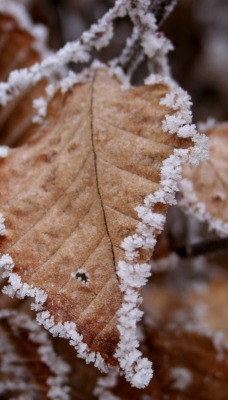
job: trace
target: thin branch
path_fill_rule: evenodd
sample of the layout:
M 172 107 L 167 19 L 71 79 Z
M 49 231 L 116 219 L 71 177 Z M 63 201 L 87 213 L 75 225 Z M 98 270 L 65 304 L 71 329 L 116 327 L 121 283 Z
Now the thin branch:
M 55 72 L 61 71 L 61 68 L 65 66 L 70 62 L 79 63 L 89 62 L 91 58 L 91 52 L 94 48 L 98 50 L 108 45 L 114 34 L 113 27 L 113 23 L 115 19 L 124 17 L 127 13 L 129 4 L 128 0 L 117 0 L 113 8 L 108 11 L 96 24 L 93 24 L 89 30 L 84 32 L 79 40 L 73 42 L 69 42 L 61 49 L 57 53 L 47 57 L 40 63 L 34 63 L 31 67 L 13 71 L 10 74 L 7 82 L 0 82 L 0 104 L 4 106 L 12 99 L 30 86 L 35 84 L 39 81 L 46 77 L 52 76 L 53 78 Z
M 179 257 L 184 258 L 196 257 L 197 256 L 204 255 L 227 249 L 228 249 L 228 238 L 215 238 L 217 239 L 212 239 L 193 244 L 187 245 L 188 246 L 183 246 L 172 249 L 175 253 L 177 253 Z
M 138 15 L 131 19 L 134 25 L 133 30 L 131 37 L 127 39 L 126 46 L 116 61 L 116 65 L 121 66 L 124 71 L 127 75 L 131 77 L 138 66 L 145 58 L 145 54 L 142 48 L 141 43 L 141 38 L 146 29 L 145 25 L 143 24 Z M 172 11 L 176 4 L 176 0 L 152 0 L 148 8 L 148 13 L 152 13 L 154 16 L 158 27 L 161 26 L 171 11 Z M 132 0 L 132 9 L 137 8 L 138 0 Z
M 152 12 L 155 16 L 157 23 L 158 26 L 160 26 L 165 20 L 170 13 L 171 13 L 175 6 L 177 2 L 177 0 L 153 0 L 155 1 L 151 1 L 150 12 Z

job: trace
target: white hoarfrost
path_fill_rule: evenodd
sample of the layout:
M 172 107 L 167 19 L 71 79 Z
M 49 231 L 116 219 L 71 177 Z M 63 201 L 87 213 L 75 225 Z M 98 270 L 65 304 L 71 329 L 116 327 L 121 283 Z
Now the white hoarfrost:
M 178 183 L 181 178 L 181 165 L 184 161 L 194 165 L 207 156 L 206 145 L 207 140 L 205 136 L 197 133 L 194 125 L 191 124 L 190 100 L 187 94 L 168 79 L 165 83 L 169 80 L 170 93 L 161 100 L 161 104 L 174 111 L 172 115 L 168 114 L 163 123 L 163 130 L 172 135 L 176 132 L 177 136 L 184 137 L 190 137 L 194 145 L 188 149 L 174 149 L 173 153 L 162 163 L 160 189 L 145 198 L 144 203 L 136 208 L 140 221 L 135 233 L 125 238 L 121 245 L 125 252 L 125 260 L 120 261 L 117 267 L 117 272 L 120 282 L 120 289 L 123 294 L 123 303 L 117 314 L 118 318 L 118 328 L 120 335 L 120 340 L 116 350 L 115 355 L 119 362 L 120 368 L 124 373 L 127 380 L 135 387 L 142 388 L 148 384 L 152 376 L 152 364 L 148 359 L 144 358 L 139 350 L 139 343 L 136 332 L 136 324 L 141 318 L 143 313 L 138 309 L 141 302 L 140 290 L 145 284 L 151 273 L 151 263 L 138 264 L 137 257 L 140 249 L 153 249 L 156 242 L 156 236 L 162 231 L 166 217 L 153 211 L 155 205 L 159 203 L 171 205 L 176 204 L 175 194 L 178 190 Z M 88 345 L 84 343 L 82 335 L 78 334 L 75 323 L 69 322 L 55 324 L 54 317 L 45 309 L 43 305 L 47 297 L 44 291 L 22 282 L 18 274 L 13 272 L 14 263 L 9 255 L 3 255 L 0 259 L 0 266 L 4 267 L 5 271 L 2 275 L 8 277 L 9 285 L 2 290 L 12 297 L 15 293 L 20 298 L 28 296 L 36 298 L 33 307 L 38 312 L 37 320 L 54 335 L 67 338 L 77 351 L 79 356 L 88 362 L 93 362 L 102 372 L 108 372 L 108 367 L 99 353 L 90 352 Z M 152 76 L 147 81 L 157 83 L 156 77 Z
M 7 232 L 5 225 L 5 220 L 4 216 L 0 213 L 0 236 L 5 236 Z
M 191 137 L 196 145 L 188 149 L 175 149 L 172 155 L 164 161 L 161 171 L 161 180 L 160 189 L 145 198 L 144 204 L 135 208 L 141 221 L 138 226 L 135 234 L 124 239 L 121 246 L 126 252 L 126 261 L 120 261 L 117 268 L 117 273 L 120 280 L 120 288 L 123 293 L 123 303 L 118 313 L 118 327 L 120 334 L 120 340 L 115 355 L 119 362 L 121 368 L 124 372 L 127 380 L 134 386 L 142 388 L 148 384 L 152 376 L 152 363 L 142 356 L 138 349 L 139 345 L 136 333 L 136 325 L 143 313 L 137 308 L 142 300 L 139 294 L 139 290 L 146 282 L 150 274 L 151 267 L 149 263 L 140 264 L 136 262 L 139 249 L 150 249 L 154 247 L 157 234 L 162 231 L 166 219 L 163 215 L 153 212 L 153 208 L 157 203 L 170 204 L 176 204 L 175 193 L 178 189 L 177 184 L 181 176 L 181 164 L 186 161 L 195 164 L 201 159 L 205 157 L 205 137 L 198 134 L 190 123 L 189 99 L 185 92 L 175 87 L 171 89 L 171 93 L 161 100 L 161 104 L 175 111 L 172 116 L 167 116 L 163 124 L 163 129 L 172 134 L 177 130 L 177 135 L 183 137 L 183 129 L 185 132 L 184 137 Z M 43 291 L 23 283 L 18 275 L 12 272 L 14 264 L 12 259 L 7 255 L 0 258 L 0 266 L 6 267 L 3 275 L 9 277 L 9 286 L 3 291 L 11 296 L 16 293 L 18 297 L 32 296 L 36 298 L 33 308 L 39 311 L 37 318 L 40 323 L 54 335 L 68 338 L 79 354 L 79 357 L 84 358 L 88 362 L 93 362 L 103 371 L 107 371 L 107 367 L 99 353 L 97 354 L 90 352 L 81 335 L 76 332 L 76 325 L 71 322 L 55 325 L 54 318 L 48 311 L 42 311 L 43 304 L 47 298 Z
M 183 210 L 194 217 L 201 222 L 207 223 L 209 230 L 214 231 L 221 237 L 227 237 L 228 233 L 228 223 L 220 219 L 214 219 L 210 212 L 209 212 L 205 203 L 199 201 L 195 192 L 191 181 L 187 179 L 182 179 L 180 183 L 180 189 L 182 193 L 182 197 L 178 201 L 179 206 L 183 208 Z
M 123 303 L 118 313 L 118 327 L 120 334 L 120 340 L 115 355 L 119 362 L 121 368 L 124 372 L 127 380 L 134 386 L 141 388 L 145 387 L 149 382 L 152 376 L 152 363 L 145 358 L 142 358 L 142 353 L 138 350 L 139 344 L 136 334 L 136 325 L 142 314 L 138 307 L 142 300 L 139 294 L 139 290 L 146 282 L 151 273 L 151 267 L 150 263 L 138 264 L 137 259 L 140 249 L 153 249 L 155 245 L 157 236 L 163 229 L 165 221 L 165 217 L 153 211 L 154 206 L 158 203 L 171 205 L 176 204 L 175 194 L 178 190 L 178 182 L 180 181 L 182 169 L 181 164 L 187 162 L 193 165 L 197 165 L 200 160 L 208 157 L 207 146 L 207 139 L 205 135 L 197 133 L 195 125 L 191 124 L 191 101 L 189 95 L 168 78 L 165 83 L 169 82 L 170 92 L 159 103 L 174 111 L 173 115 L 168 114 L 163 122 L 163 130 L 171 135 L 175 134 L 179 137 L 191 138 L 194 145 L 188 149 L 174 149 L 173 154 L 162 163 L 161 174 L 160 189 L 145 198 L 144 204 L 135 208 L 141 221 L 137 226 L 136 233 L 124 239 L 121 246 L 125 251 L 127 261 L 120 261 L 117 268 L 117 273 L 120 280 L 120 288 L 123 293 Z M 153 75 L 148 78 L 146 84 L 152 83 L 157 84 L 157 77 Z M 163 80 L 159 78 L 159 84 Z
M 11 257 L 7 254 L 0 257 L 0 269 L 3 268 L 2 278 L 8 277 L 8 285 L 4 287 L 2 291 L 12 298 L 15 294 L 18 298 L 22 299 L 26 297 L 30 297 L 34 298 L 34 302 L 30 307 L 37 312 L 37 320 L 39 324 L 41 324 L 55 336 L 57 336 L 68 339 L 71 345 L 75 348 L 78 353 L 79 358 L 85 359 L 87 363 L 93 362 L 95 366 L 99 368 L 103 372 L 107 372 L 108 369 L 103 359 L 99 353 L 90 352 L 87 344 L 83 343 L 83 336 L 77 333 L 76 324 L 72 322 L 68 322 L 55 324 L 54 317 L 49 312 L 44 309 L 44 304 L 47 298 L 46 294 L 44 291 L 26 283 L 22 283 L 20 276 L 16 273 L 13 273 L 14 263 Z
M 0 310 L 0 321 L 6 319 L 12 331 L 16 331 L 21 328 L 27 331 L 29 340 L 33 343 L 38 345 L 37 350 L 41 360 L 48 368 L 51 374 L 51 375 L 47 380 L 48 390 L 47 397 L 50 399 L 69 400 L 69 388 L 66 384 L 67 380 L 67 375 L 70 370 L 69 366 L 58 356 L 55 353 L 51 343 L 45 331 L 41 331 L 38 325 L 25 314 L 17 312 L 13 310 Z M 15 350 L 12 345 L 8 345 L 6 350 L 6 344 L 1 345 L 2 341 L 7 342 L 7 337 L 1 334 L 0 351 L 1 356 L 5 361 L 3 372 L 13 373 L 17 378 L 16 385 L 11 384 L 10 386 L 7 380 L 0 388 L 0 393 L 3 393 L 8 390 L 21 390 L 29 392 L 29 385 L 23 385 L 26 374 L 24 364 L 24 359 L 20 359 L 15 352 Z M 15 367 L 15 362 L 16 364 L 16 370 Z
M 8 156 L 9 152 L 9 147 L 4 145 L 3 145 L 1 146 L 0 147 L 0 159 L 2 158 L 6 158 Z
M 114 370 L 110 370 L 106 376 L 98 378 L 96 385 L 93 392 L 94 396 L 95 396 L 100 400 L 120 400 L 120 398 L 112 394 L 110 390 L 116 386 L 118 379 L 118 371 Z
M 44 59 L 41 63 L 34 63 L 31 67 L 13 71 L 10 73 L 8 81 L 0 83 L 0 104 L 5 105 L 13 98 L 30 86 L 35 84 L 46 77 L 54 77 L 56 72 L 61 71 L 61 68 L 66 66 L 69 62 L 80 63 L 88 62 L 91 58 L 90 50 L 94 49 L 98 50 L 108 45 L 113 36 L 114 32 L 112 26 L 115 19 L 119 17 L 124 17 L 127 13 L 127 9 L 129 4 L 129 0 L 117 0 L 113 8 L 100 19 L 97 24 L 92 25 L 89 31 L 84 32 L 79 40 L 73 42 L 69 42 L 56 53 L 46 57 Z

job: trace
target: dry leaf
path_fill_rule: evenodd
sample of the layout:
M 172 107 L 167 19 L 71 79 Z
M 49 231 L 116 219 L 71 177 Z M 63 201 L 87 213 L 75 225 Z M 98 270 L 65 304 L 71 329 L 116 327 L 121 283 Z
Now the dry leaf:
M 216 399 L 223 400 L 227 399 L 228 393 L 228 353 L 226 349 L 222 347 L 222 353 L 219 354 L 211 338 L 196 332 L 191 332 L 180 330 L 174 327 L 173 329 L 157 329 L 149 330 L 150 342 L 149 346 L 154 358 L 155 369 L 163 396 L 162 400 L 166 394 L 171 399 L 185 399 L 212 400 Z
M 0 61 L 0 81 L 7 80 L 9 73 L 14 70 L 28 67 L 37 62 L 41 61 L 44 54 L 47 50 L 42 38 L 42 31 L 43 27 L 34 25 L 30 20 L 26 12 L 25 8 L 21 5 L 9 0 L 1 2 L 0 7 L 0 50 L 1 54 Z M 24 142 L 36 129 L 36 126 L 32 124 L 32 119 L 36 112 L 33 108 L 33 100 L 45 93 L 44 89 L 45 83 L 44 80 L 29 88 L 18 97 L 13 100 L 5 107 L 0 106 L 0 142 L 9 145 L 17 145 Z M 38 37 L 35 35 L 38 31 Z
M 202 285 L 202 290 L 191 290 L 187 297 L 188 306 L 192 309 L 194 313 L 195 321 L 202 329 L 208 329 L 214 332 L 221 332 L 221 340 L 228 343 L 228 311 L 226 305 L 228 301 L 228 276 L 227 275 L 223 276 L 219 276 L 212 279 L 205 285 Z
M 0 342 L 0 393 L 1 399 L 15 399 L 40 400 L 52 399 L 59 400 L 67 400 L 70 398 L 68 394 L 69 390 L 65 385 L 69 368 L 67 364 L 56 354 L 45 332 L 33 321 L 25 314 L 10 310 L 2 310 L 0 313 L 0 331 L 1 335 Z
M 195 216 L 198 219 L 203 222 L 207 222 L 210 230 L 215 230 L 219 236 L 227 236 L 228 232 L 228 200 L 227 196 L 228 190 L 228 163 L 227 159 L 228 137 L 228 124 L 218 124 L 207 132 L 209 140 L 209 150 L 210 160 L 204 161 L 196 168 L 192 170 L 186 166 L 184 170 L 184 179 L 181 184 L 181 198 L 179 203 L 183 209 Z
M 162 400 L 167 399 L 196 400 L 223 400 L 227 399 L 228 391 L 228 352 L 225 347 L 221 347 L 221 353 L 217 350 L 212 339 L 200 333 L 188 331 L 175 327 L 171 328 L 158 326 L 154 327 L 146 327 L 144 347 L 147 355 L 151 354 L 154 366 L 154 378 L 148 387 L 140 391 L 129 386 L 123 379 L 110 374 L 107 378 L 98 378 L 94 392 L 99 400 L 106 398 L 112 400 Z
M 1 162 L 1 187 L 0 210 L 4 216 L 7 233 L 1 240 L 0 251 L 11 255 L 0 258 L 0 265 L 8 270 L 10 286 L 5 290 L 10 296 L 16 292 L 19 297 L 30 296 L 35 297 L 35 309 L 39 311 L 38 320 L 54 334 L 69 338 L 81 357 L 106 371 L 106 365 L 120 365 L 129 381 L 139 387 L 145 386 L 151 378 L 151 364 L 140 356 L 135 330 L 136 324 L 142 314 L 137 308 L 140 302 L 139 291 L 150 274 L 149 260 L 158 234 L 163 228 L 167 204 L 174 202 L 174 195 L 181 170 L 180 163 L 189 158 L 196 158 L 198 147 L 192 146 L 199 136 L 181 138 L 162 131 L 162 123 L 167 118 L 176 120 L 176 113 L 180 113 L 180 106 L 161 105 L 160 100 L 174 95 L 167 84 L 155 84 L 123 91 L 118 81 L 108 75 L 106 70 L 95 71 L 90 74 L 94 77 L 88 83 L 75 85 L 66 95 L 57 94 L 49 106 L 48 119 L 36 134 L 23 146 L 10 152 L 8 157 Z

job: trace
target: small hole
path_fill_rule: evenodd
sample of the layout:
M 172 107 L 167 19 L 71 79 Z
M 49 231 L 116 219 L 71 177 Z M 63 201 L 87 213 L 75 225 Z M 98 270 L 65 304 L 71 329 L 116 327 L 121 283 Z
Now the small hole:
M 80 269 L 75 273 L 71 275 L 74 277 L 75 277 L 76 280 L 83 284 L 87 286 L 89 283 L 89 278 L 87 274 L 84 270 Z

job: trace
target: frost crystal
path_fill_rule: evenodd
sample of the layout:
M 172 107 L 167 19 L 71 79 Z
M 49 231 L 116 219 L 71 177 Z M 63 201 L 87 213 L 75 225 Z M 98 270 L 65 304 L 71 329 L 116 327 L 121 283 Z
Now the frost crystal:
M 172 385 L 172 388 L 180 390 L 183 390 L 187 388 L 192 382 L 192 376 L 191 372 L 187 369 L 183 367 L 173 367 L 170 372 L 171 378 L 175 380 L 174 381 Z
M 68 43 L 61 49 L 57 53 L 46 56 L 44 60 L 40 63 L 33 64 L 31 67 L 18 70 L 11 72 L 9 76 L 8 82 L 0 83 L 0 103 L 5 106 L 12 98 L 18 95 L 29 86 L 34 84 L 46 77 L 53 77 L 56 71 L 61 71 L 62 67 L 64 67 L 70 62 L 81 63 L 88 62 L 91 57 L 90 53 L 92 49 L 99 49 L 107 45 L 113 36 L 113 22 L 116 18 L 125 16 L 127 12 L 128 0 L 117 0 L 113 8 L 100 19 L 97 24 L 92 25 L 89 31 L 84 32 L 79 40 L 74 42 Z M 5 3 L 12 3 L 4 1 L 4 10 L 6 7 Z M 71 74 L 69 81 L 73 82 L 72 76 Z M 14 8 L 10 6 L 10 12 Z M 69 84 L 65 82 L 65 87 Z
M 39 324 L 43 325 L 45 329 L 49 330 L 54 336 L 59 336 L 68 339 L 70 343 L 77 351 L 79 357 L 85 359 L 87 363 L 93 362 L 97 368 L 106 373 L 108 369 L 100 353 L 96 353 L 90 352 L 88 346 L 83 341 L 83 337 L 77 333 L 76 325 L 72 322 L 68 322 L 55 324 L 54 317 L 47 311 L 43 311 L 43 306 L 47 298 L 47 294 L 41 289 L 36 288 L 26 283 L 22 283 L 19 275 L 13 272 L 14 263 L 11 257 L 7 254 L 0 257 L 0 268 L 4 270 L 2 274 L 3 277 L 8 277 L 8 285 L 3 288 L 4 293 L 11 297 L 15 295 L 19 298 L 32 297 L 36 300 L 31 307 L 37 311 L 41 311 L 37 315 L 37 320 Z
M 178 183 L 180 181 L 182 169 L 181 164 L 187 162 L 196 165 L 201 159 L 205 159 L 208 155 L 207 150 L 207 140 L 206 136 L 197 133 L 195 125 L 191 124 L 192 115 L 190 110 L 191 102 L 189 95 L 181 89 L 168 77 L 163 80 L 159 77 L 159 83 L 162 82 L 169 85 L 170 89 L 170 93 L 160 100 L 160 104 L 169 108 L 175 112 L 171 115 L 167 115 L 163 123 L 163 129 L 171 134 L 176 134 L 180 137 L 191 138 L 194 145 L 188 149 L 174 149 L 173 154 L 164 161 L 161 170 L 161 179 L 160 184 L 161 188 L 154 193 L 146 197 L 143 204 L 135 208 L 141 221 L 138 224 L 135 234 L 127 237 L 123 240 L 121 246 L 125 251 L 125 255 L 128 262 L 120 261 L 118 265 L 117 271 L 120 281 L 120 288 L 124 293 L 124 297 L 122 305 L 118 313 L 118 327 L 120 334 L 120 341 L 116 351 L 115 356 L 119 361 L 121 367 L 125 372 L 126 379 L 134 386 L 141 388 L 145 387 L 149 382 L 152 376 L 152 366 L 151 362 L 144 358 L 138 349 L 139 343 L 136 334 L 136 325 L 143 313 L 137 309 L 141 300 L 139 296 L 139 290 L 146 282 L 150 274 L 151 264 L 138 264 L 137 259 L 140 249 L 154 248 L 156 241 L 156 236 L 162 231 L 165 220 L 164 216 L 154 212 L 153 208 L 156 203 L 160 203 L 172 205 L 176 204 L 175 193 L 179 190 Z M 146 84 L 158 84 L 157 76 L 151 75 Z
M 2 158 L 6 158 L 8 156 L 9 152 L 9 147 L 4 145 L 5 146 L 0 146 L 0 159 Z
M 4 225 L 5 220 L 4 216 L 0 213 L 0 236 L 5 236 L 7 232 L 6 230 L 5 223 Z
M 110 370 L 106 376 L 98 379 L 96 386 L 93 392 L 94 396 L 95 396 L 100 400 L 120 400 L 120 398 L 116 396 L 115 396 L 108 390 L 115 387 L 117 383 L 118 377 L 118 372 L 115 370 Z
M 227 237 L 228 233 L 228 224 L 220 219 L 214 219 L 210 213 L 207 209 L 206 204 L 202 202 L 199 202 L 195 193 L 192 183 L 188 179 L 183 179 L 180 183 L 180 189 L 182 193 L 182 198 L 178 202 L 180 206 L 189 214 L 192 215 L 200 221 L 208 223 L 209 230 L 214 231 L 221 237 Z
M 28 332 L 28 336 L 30 341 L 38 345 L 37 351 L 40 356 L 41 361 L 47 366 L 52 374 L 52 377 L 47 378 L 47 384 L 50 389 L 49 390 L 47 396 L 50 399 L 69 400 L 69 388 L 65 385 L 67 380 L 67 375 L 70 369 L 68 365 L 60 357 L 56 355 L 48 338 L 46 333 L 39 328 L 38 325 L 25 314 L 21 314 L 12 310 L 0 310 L 0 320 L 6 318 L 12 330 L 23 328 Z M 11 346 L 6 349 L 4 344 L 2 351 L 1 348 L 1 342 L 0 344 L 0 353 L 3 358 L 5 352 L 7 355 L 7 364 L 4 368 L 4 372 L 10 372 L 15 371 L 15 365 L 18 366 L 15 374 L 21 379 L 9 386 L 7 382 L 5 382 L 2 388 L 2 392 L 7 390 L 7 388 L 11 390 L 16 390 L 16 389 L 29 391 L 29 387 L 27 383 L 23 387 L 23 380 L 27 373 L 23 371 L 24 367 L 23 368 L 24 359 L 22 362 L 15 353 L 15 349 Z M 0 392 L 1 394 L 1 387 Z

